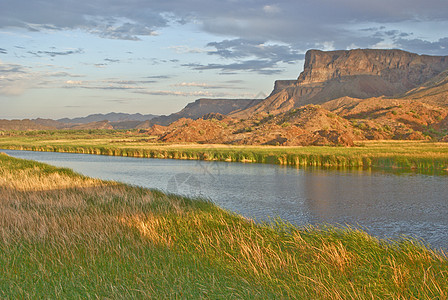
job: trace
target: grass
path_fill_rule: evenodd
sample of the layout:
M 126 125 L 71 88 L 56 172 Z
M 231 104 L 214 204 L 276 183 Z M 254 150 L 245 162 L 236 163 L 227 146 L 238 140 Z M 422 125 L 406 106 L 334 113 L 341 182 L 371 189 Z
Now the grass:
M 61 131 L 6 132 L 0 135 L 0 148 L 7 149 L 83 153 L 105 155 L 157 158 L 208 160 L 254 163 L 263 163 L 278 164 L 305 167 L 311 166 L 315 167 L 374 168 L 389 168 L 424 171 L 435 171 L 448 170 L 448 143 L 441 143 L 421 141 L 376 141 L 360 142 L 354 147 L 336 147 L 314 146 L 301 147 L 214 145 L 186 144 L 182 145 L 158 143 L 147 135 L 138 131 L 87 130 L 79 131 L 68 131 Z
M 378 240 L 361 231 L 323 226 L 300 228 L 278 221 L 271 224 L 258 224 L 223 210 L 209 202 L 199 199 L 191 199 L 109 181 L 103 181 L 82 176 L 70 171 L 35 162 L 17 159 L 0 154 L 0 298 L 11 298 L 239 298 L 276 299 L 281 298 L 318 299 L 448 299 L 448 258 L 442 252 L 434 251 L 413 240 L 388 242 Z

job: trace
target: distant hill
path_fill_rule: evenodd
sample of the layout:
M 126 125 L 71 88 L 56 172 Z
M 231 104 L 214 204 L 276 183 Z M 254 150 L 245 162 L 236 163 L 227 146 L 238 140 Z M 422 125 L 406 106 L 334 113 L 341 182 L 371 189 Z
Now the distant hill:
M 41 118 L 31 120 L 27 119 L 19 120 L 0 120 L 0 130 L 6 131 L 11 130 L 25 131 L 36 130 L 48 130 L 71 129 L 75 130 L 88 129 L 114 129 L 113 124 L 108 121 L 102 121 L 86 123 L 76 124 L 72 124 L 64 123 L 56 121 L 49 119 L 39 119 Z
M 107 114 L 92 114 L 85 117 L 72 118 L 72 119 L 68 118 L 58 119 L 57 122 L 67 123 L 71 123 L 82 124 L 94 122 L 104 121 L 106 120 L 110 122 L 136 121 L 144 122 L 145 121 L 150 120 L 158 116 L 150 114 L 144 115 L 137 113 L 136 114 L 118 113 L 112 112 Z
M 69 128 L 71 129 L 77 130 L 94 129 L 114 129 L 110 122 L 106 120 L 102 121 L 100 121 L 87 123 L 76 125 L 72 127 Z
M 200 118 L 204 115 L 211 113 L 218 113 L 223 115 L 227 115 L 233 113 L 243 110 L 245 110 L 261 102 L 261 99 L 204 99 L 199 99 L 194 102 L 190 103 L 184 108 L 180 111 L 167 116 L 160 116 L 155 118 L 151 120 L 147 123 L 149 125 L 154 124 L 163 125 L 167 125 L 176 121 L 182 118 L 187 118 L 196 119 Z
M 28 119 L 23 119 L 25 120 L 0 120 L 0 130 L 40 130 L 55 129 L 54 127 L 43 125 Z

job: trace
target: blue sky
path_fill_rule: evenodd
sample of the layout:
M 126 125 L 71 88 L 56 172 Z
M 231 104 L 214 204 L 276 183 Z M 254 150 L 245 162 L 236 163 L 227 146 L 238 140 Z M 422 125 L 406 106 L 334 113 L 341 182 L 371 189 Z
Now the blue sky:
M 302 69 L 304 53 L 309 49 L 398 48 L 421 54 L 448 55 L 448 6 L 446 0 L 381 0 L 375 1 L 353 0 L 281 0 L 275 1 L 253 0 L 195 0 L 191 1 L 115 0 L 18 0 L 12 1 L 0 0 L 0 118 L 56 118 L 84 116 L 93 113 L 121 112 L 150 114 L 167 114 L 178 111 L 188 103 L 200 98 L 254 98 L 269 94 L 276 79 L 292 79 L 297 77 Z

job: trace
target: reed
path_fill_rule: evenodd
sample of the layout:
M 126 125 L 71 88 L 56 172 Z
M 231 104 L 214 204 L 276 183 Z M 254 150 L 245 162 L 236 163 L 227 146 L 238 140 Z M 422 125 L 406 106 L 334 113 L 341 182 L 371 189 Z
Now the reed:
M 0 266 L 0 298 L 263 298 L 336 299 L 447 299 L 448 281 L 448 259 L 443 252 L 431 250 L 419 242 L 408 240 L 384 242 L 356 229 L 322 226 L 299 228 L 278 220 L 262 225 L 223 210 L 209 202 L 201 199 L 191 199 L 109 181 L 103 181 L 79 175 L 69 170 L 0 155 Z
M 6 132 L 0 137 L 0 148 L 22 150 L 77 153 L 103 155 L 168 159 L 210 160 L 217 161 L 276 164 L 294 166 L 303 168 L 310 167 L 345 168 L 377 168 L 393 170 L 411 170 L 428 173 L 445 174 L 448 169 L 448 143 L 440 143 L 421 141 L 376 141 L 360 142 L 353 147 L 335 147 L 313 146 L 303 147 L 214 145 L 186 144 L 171 144 L 157 143 L 148 136 L 137 131 L 91 130 L 63 130 L 61 131 Z

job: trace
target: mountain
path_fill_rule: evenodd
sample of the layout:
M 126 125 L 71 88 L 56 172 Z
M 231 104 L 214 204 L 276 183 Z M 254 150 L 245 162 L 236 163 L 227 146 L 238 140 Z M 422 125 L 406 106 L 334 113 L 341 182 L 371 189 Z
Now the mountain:
M 308 104 L 319 104 L 345 96 L 362 99 L 383 96 L 391 97 L 405 93 L 419 86 L 432 79 L 448 68 L 448 56 L 436 56 L 420 55 L 400 50 L 357 49 L 353 50 L 327 51 L 313 50 L 306 51 L 304 69 L 297 80 L 277 81 L 273 91 L 270 96 L 258 104 L 247 109 L 231 114 L 232 117 L 242 118 L 258 113 L 271 113 L 275 114 Z
M 50 128 L 58 129 L 62 129 L 67 127 L 67 124 L 50 119 L 46 119 L 38 118 L 37 119 L 33 119 L 32 122 Z
M 104 121 L 106 120 L 110 122 L 136 121 L 142 122 L 153 119 L 156 115 L 149 114 L 145 115 L 138 113 L 135 114 L 119 113 L 112 112 L 107 114 L 92 114 L 85 117 L 71 118 L 73 119 L 65 118 L 57 120 L 58 122 L 67 123 L 71 123 L 82 124 L 94 122 Z
M 218 113 L 223 115 L 227 115 L 233 113 L 245 110 L 257 104 L 263 100 L 259 99 L 207 99 L 199 99 L 194 102 L 190 103 L 184 108 L 180 111 L 167 116 L 160 116 L 153 119 L 146 123 L 148 127 L 154 124 L 163 125 L 167 125 L 176 121 L 182 118 L 186 118 L 197 119 L 209 113 Z
M 34 120 L 25 119 L 23 120 L 0 120 L 0 130 L 41 130 L 54 129 L 56 128 L 46 125 L 40 124 L 34 121 Z
M 75 125 L 69 128 L 70 129 L 77 130 L 96 129 L 110 129 L 108 130 L 114 129 L 114 128 L 110 122 L 106 120 L 102 121 L 98 121 L 86 123 L 78 124 L 80 125 Z
M 74 130 L 91 129 L 115 129 L 109 121 L 100 121 L 87 123 L 75 124 L 70 124 L 64 123 L 49 119 L 43 119 L 39 118 L 31 120 L 30 119 L 16 120 L 0 120 L 0 130 L 5 130 L 3 131 L 12 130 L 26 131 L 35 130 L 51 130 L 70 129 Z

